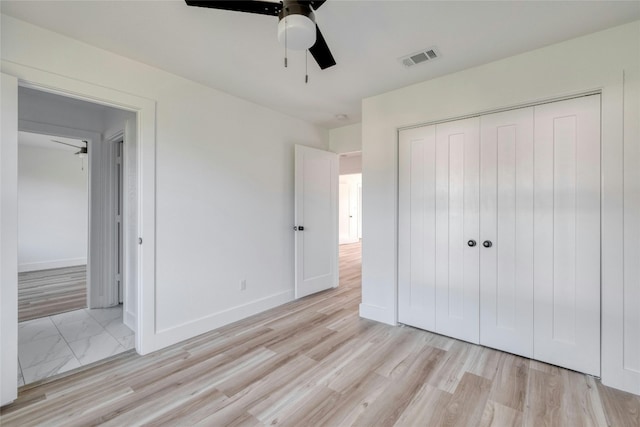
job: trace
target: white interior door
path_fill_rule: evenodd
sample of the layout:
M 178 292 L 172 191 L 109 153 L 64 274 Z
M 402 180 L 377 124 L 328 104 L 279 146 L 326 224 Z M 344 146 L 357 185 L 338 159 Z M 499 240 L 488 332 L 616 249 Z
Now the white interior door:
M 432 331 L 436 330 L 435 304 L 436 270 L 436 125 L 400 131 L 399 139 L 399 253 L 398 286 L 399 322 Z
M 361 174 L 339 175 L 339 243 L 342 244 L 354 243 L 358 241 L 359 237 L 359 187 L 361 180 Z
M 535 107 L 535 172 L 534 299 L 535 334 L 534 339 L 534 358 L 596 376 L 600 374 L 600 95 L 594 95 Z
M 336 154 L 303 146 L 295 145 L 295 213 L 295 297 L 300 298 L 338 285 L 338 159 Z
M 456 338 L 475 343 L 479 342 L 479 245 L 469 246 L 468 241 L 472 240 L 477 242 L 479 238 L 479 117 L 436 125 L 435 182 L 436 204 L 435 223 L 436 259 L 435 263 L 436 279 L 436 332 Z
M 339 244 L 350 243 L 350 231 L 349 208 L 349 182 L 348 182 L 340 177 L 339 182 Z
M 481 149 L 480 260 L 480 344 L 527 357 L 533 357 L 533 155 L 533 107 L 482 116 L 480 120 L 481 126 Z M 484 241 L 491 242 L 491 247 L 484 247 Z
M 18 146 L 17 142 L 18 110 L 18 83 L 16 78 L 5 74 L 0 74 L 0 89 L 0 208 L 0 406 L 11 402 L 17 398 L 17 377 L 18 373 L 17 358 L 17 346 L 18 342 L 17 329 L 17 287 L 18 267 L 17 252 L 17 184 Z

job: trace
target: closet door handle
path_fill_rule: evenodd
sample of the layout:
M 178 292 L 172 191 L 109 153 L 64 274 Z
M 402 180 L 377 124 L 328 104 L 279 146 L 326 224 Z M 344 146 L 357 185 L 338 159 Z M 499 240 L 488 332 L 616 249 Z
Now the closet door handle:
M 486 248 L 488 248 L 492 247 L 492 242 L 490 240 L 486 240 L 483 242 L 483 246 Z
M 475 247 L 476 245 L 476 241 L 474 240 L 469 240 L 467 243 L 469 247 Z

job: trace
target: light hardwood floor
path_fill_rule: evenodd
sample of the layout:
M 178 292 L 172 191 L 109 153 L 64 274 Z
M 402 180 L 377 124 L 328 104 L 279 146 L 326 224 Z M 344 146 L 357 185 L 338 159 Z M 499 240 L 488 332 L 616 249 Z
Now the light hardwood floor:
M 87 306 L 86 281 L 86 265 L 19 273 L 18 282 L 18 318 L 19 322 L 84 308 Z
M 640 398 L 602 386 L 598 380 L 581 374 L 408 327 L 394 327 L 358 318 L 360 287 L 360 246 L 356 244 L 341 246 L 341 284 L 339 288 L 296 301 L 143 357 L 131 352 L 115 357 L 105 363 L 64 376 L 23 387 L 16 402 L 2 408 L 1 426 L 59 425 L 70 426 L 98 425 L 235 426 L 283 425 L 297 426 L 338 425 L 382 426 L 639 426 L 640 422 Z

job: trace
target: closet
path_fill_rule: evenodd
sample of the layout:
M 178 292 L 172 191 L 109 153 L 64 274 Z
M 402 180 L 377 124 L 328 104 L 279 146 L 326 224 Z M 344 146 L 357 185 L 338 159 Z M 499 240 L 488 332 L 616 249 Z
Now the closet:
M 600 94 L 399 131 L 399 200 L 398 301 L 400 322 L 452 337 L 599 376 L 600 364 Z

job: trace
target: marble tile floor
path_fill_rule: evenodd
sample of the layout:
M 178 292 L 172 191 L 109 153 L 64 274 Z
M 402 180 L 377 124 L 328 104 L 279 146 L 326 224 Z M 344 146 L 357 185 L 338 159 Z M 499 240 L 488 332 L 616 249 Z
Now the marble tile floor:
M 128 350 L 134 347 L 134 334 L 122 321 L 122 305 L 104 309 L 81 309 L 36 319 L 20 322 L 18 326 L 18 382 L 21 386 L 83 366 Z

